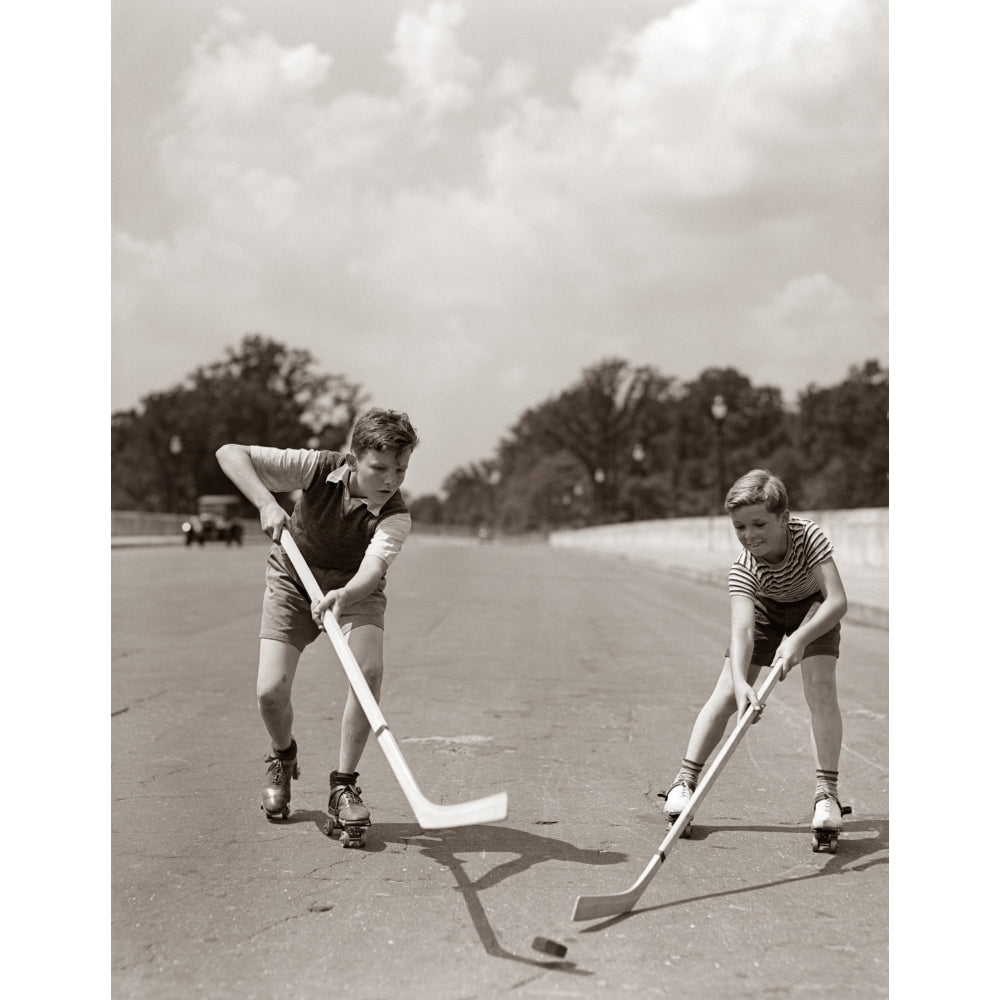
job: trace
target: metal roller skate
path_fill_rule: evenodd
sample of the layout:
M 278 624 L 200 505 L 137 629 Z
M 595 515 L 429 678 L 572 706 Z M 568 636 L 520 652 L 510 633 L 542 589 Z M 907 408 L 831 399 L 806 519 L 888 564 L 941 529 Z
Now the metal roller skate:
M 667 791 L 658 793 L 658 797 L 665 798 L 663 810 L 667 818 L 668 830 L 674 825 L 688 803 L 694 791 L 694 787 L 687 782 L 678 780 Z M 685 829 L 681 834 L 681 838 L 689 838 L 691 834 L 692 819 L 689 819 Z
M 364 848 L 366 841 L 367 830 L 370 826 L 370 812 L 361 799 L 361 790 L 356 783 L 358 776 L 357 772 L 349 774 L 335 771 L 330 774 L 330 792 L 328 808 L 331 818 L 326 822 L 323 831 L 327 836 L 338 836 L 345 848 Z
M 268 784 L 263 788 L 261 808 L 265 811 L 268 821 L 283 820 L 288 818 L 291 795 L 291 780 L 300 778 L 297 762 L 297 746 L 294 740 L 287 750 L 273 753 L 264 759 L 267 766 Z
M 812 824 L 812 852 L 817 853 L 836 853 L 841 832 L 843 827 L 842 816 L 852 813 L 852 806 L 842 806 L 837 798 L 827 793 L 821 793 L 816 796 L 814 814 Z

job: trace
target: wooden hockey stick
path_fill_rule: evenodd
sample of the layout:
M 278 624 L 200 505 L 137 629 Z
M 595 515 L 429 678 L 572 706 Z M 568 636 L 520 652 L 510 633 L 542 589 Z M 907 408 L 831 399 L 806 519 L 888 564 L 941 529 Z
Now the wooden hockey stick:
M 429 830 L 503 821 L 507 815 L 508 798 L 506 792 L 478 799 L 450 805 L 433 803 L 422 794 L 392 734 L 334 614 L 328 610 L 323 619 L 325 629 L 364 713 L 395 777 L 421 828 Z M 287 528 L 280 536 L 280 544 L 288 555 L 304 587 L 313 602 L 325 596 Z
M 572 917 L 573 921 L 582 921 L 624 914 L 632 909 L 654 877 L 672 847 L 683 834 L 696 809 L 752 724 L 760 712 L 749 705 L 733 731 L 701 779 L 684 809 L 673 823 L 669 832 L 640 876 L 628 890 L 617 894 L 582 896 L 577 898 Z M 762 709 L 774 686 L 781 680 L 782 664 L 780 659 L 772 668 L 757 694 Z

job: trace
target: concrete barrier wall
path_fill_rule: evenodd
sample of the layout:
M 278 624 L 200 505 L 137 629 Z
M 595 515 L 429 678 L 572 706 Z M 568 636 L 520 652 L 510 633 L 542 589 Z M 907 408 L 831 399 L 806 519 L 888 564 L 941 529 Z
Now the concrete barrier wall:
M 111 537 L 143 537 L 181 535 L 181 526 L 187 518 L 185 515 L 153 512 L 111 510 Z M 253 531 L 260 531 L 259 520 L 239 519 L 244 526 L 244 537 Z
M 550 533 L 548 542 L 553 545 L 605 551 L 617 555 L 641 554 L 647 557 L 678 552 L 720 553 L 727 559 L 735 558 L 739 550 L 730 518 L 724 516 L 712 517 L 664 519 L 607 525 Z M 889 512 L 887 508 L 864 508 L 866 509 L 796 512 L 820 524 L 834 545 L 838 564 L 885 569 L 889 568 Z
M 130 536 L 181 535 L 181 526 L 185 519 L 183 515 L 136 511 L 118 511 L 111 510 L 111 537 Z

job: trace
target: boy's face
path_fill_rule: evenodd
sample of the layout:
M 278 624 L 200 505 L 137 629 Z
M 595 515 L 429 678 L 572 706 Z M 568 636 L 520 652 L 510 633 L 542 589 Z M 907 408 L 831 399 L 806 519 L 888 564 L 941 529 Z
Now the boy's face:
M 784 511 L 779 514 L 768 511 L 764 504 L 755 504 L 738 508 L 731 513 L 731 519 L 739 541 L 754 557 L 770 562 L 778 562 L 784 557 L 787 547 L 786 527 L 788 519 L 788 512 Z
M 389 499 L 400 487 L 405 477 L 412 451 L 409 447 L 397 450 L 385 449 L 367 451 L 353 458 L 354 481 L 352 485 L 352 494 L 382 503 Z

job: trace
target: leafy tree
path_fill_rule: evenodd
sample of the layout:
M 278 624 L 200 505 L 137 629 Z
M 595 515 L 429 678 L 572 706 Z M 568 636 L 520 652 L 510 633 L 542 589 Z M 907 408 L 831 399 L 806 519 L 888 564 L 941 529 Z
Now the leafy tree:
M 342 448 L 365 398 L 360 387 L 340 375 L 315 374 L 312 355 L 255 334 L 245 336 L 238 349 L 227 348 L 224 359 L 199 368 L 179 386 L 144 397 L 139 408 L 112 414 L 112 504 L 127 508 L 179 512 L 191 511 L 198 495 L 233 490 L 214 457 L 219 446 L 230 441 L 288 447 Z
M 779 390 L 773 387 L 754 387 L 748 378 L 733 368 L 709 368 L 696 379 L 685 384 L 676 404 L 676 418 L 672 427 L 673 452 L 668 467 L 674 472 L 672 516 L 693 516 L 720 513 L 728 486 L 739 476 L 753 467 L 774 465 L 788 439 L 787 417 Z
M 883 506 L 888 503 L 888 373 L 874 361 L 853 369 L 844 383 L 824 390 L 810 385 L 795 410 L 787 410 L 777 387 L 755 385 L 734 368 L 711 368 L 685 384 L 645 366 L 633 368 L 620 359 L 609 359 L 584 371 L 580 379 L 556 396 L 524 412 L 498 446 L 495 458 L 457 470 L 446 483 L 440 514 L 447 523 L 475 525 L 490 515 L 496 528 L 510 532 L 546 530 L 557 526 L 719 513 L 729 484 L 752 467 L 768 467 L 785 480 L 796 508 Z
M 889 372 L 874 359 L 852 367 L 846 380 L 826 389 L 812 384 L 799 396 L 794 438 L 797 507 L 811 509 L 887 506 L 889 502 Z
M 637 456 L 655 458 L 655 443 L 663 434 L 668 411 L 666 407 L 674 381 L 663 377 L 649 366 L 632 368 L 622 359 L 609 359 L 585 370 L 580 380 L 555 398 L 525 412 L 512 430 L 512 438 L 502 446 L 501 470 L 505 481 L 510 482 L 511 465 L 518 451 L 527 451 L 532 457 L 532 468 L 537 470 L 537 462 L 562 464 L 563 477 L 573 481 L 561 484 L 560 498 L 568 488 L 573 496 L 587 495 L 590 499 L 590 521 L 623 520 L 627 515 L 619 500 L 624 482 L 634 473 Z

